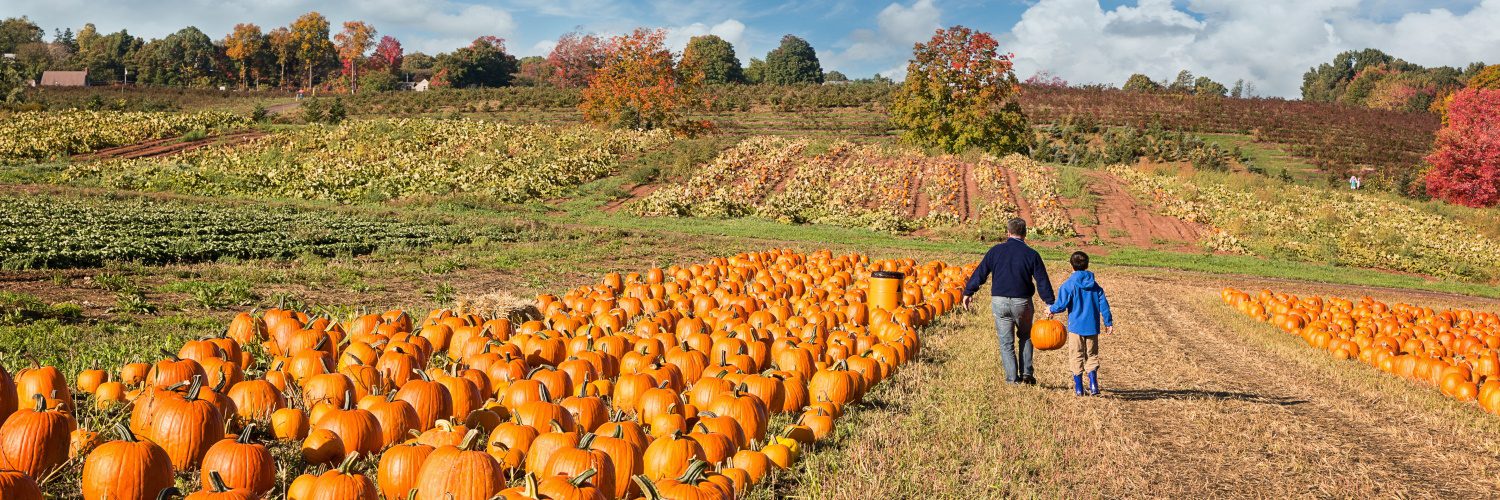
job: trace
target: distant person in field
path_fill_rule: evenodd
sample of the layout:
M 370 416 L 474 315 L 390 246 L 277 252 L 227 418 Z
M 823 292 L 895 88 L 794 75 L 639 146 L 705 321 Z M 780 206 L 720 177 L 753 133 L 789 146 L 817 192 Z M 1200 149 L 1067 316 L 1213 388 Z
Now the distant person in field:
M 1085 392 L 1083 377 L 1087 375 L 1087 393 L 1094 396 L 1100 393 L 1097 375 L 1099 364 L 1099 348 L 1098 344 L 1101 321 L 1106 333 L 1112 333 L 1113 323 L 1109 305 L 1104 289 L 1096 282 L 1094 273 L 1088 271 L 1090 256 L 1080 251 L 1072 254 L 1070 263 L 1074 271 L 1058 290 L 1057 299 L 1048 310 L 1047 318 L 1051 319 L 1057 313 L 1068 312 L 1067 339 L 1064 349 L 1070 356 L 1075 392 L 1079 396 L 1083 396 Z
M 1356 176 L 1351 175 L 1349 181 L 1351 190 L 1355 190 L 1359 189 L 1361 184 L 1361 180 Z
M 989 249 L 969 279 L 965 288 L 962 303 L 966 309 L 971 308 L 972 297 L 988 278 L 991 282 L 991 308 L 996 327 L 1006 383 L 1035 384 L 1032 361 L 1033 353 L 1030 334 L 1034 313 L 1032 297 L 1036 293 L 1048 306 L 1054 302 L 1053 290 L 1040 254 L 1025 243 L 1027 231 L 1026 222 L 1020 218 L 1012 218 L 1007 225 L 1007 240 Z

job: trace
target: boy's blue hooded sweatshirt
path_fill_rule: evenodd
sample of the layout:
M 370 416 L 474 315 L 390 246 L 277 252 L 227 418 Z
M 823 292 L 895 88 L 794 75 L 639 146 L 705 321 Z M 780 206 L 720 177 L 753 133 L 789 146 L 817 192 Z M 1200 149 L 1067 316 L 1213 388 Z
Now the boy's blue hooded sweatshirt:
M 1091 271 L 1074 271 L 1058 290 L 1057 299 L 1049 309 L 1052 314 L 1068 311 L 1067 330 L 1081 336 L 1093 336 L 1101 333 L 1100 322 L 1105 326 L 1112 326 L 1112 316 L 1104 290 L 1098 285 Z

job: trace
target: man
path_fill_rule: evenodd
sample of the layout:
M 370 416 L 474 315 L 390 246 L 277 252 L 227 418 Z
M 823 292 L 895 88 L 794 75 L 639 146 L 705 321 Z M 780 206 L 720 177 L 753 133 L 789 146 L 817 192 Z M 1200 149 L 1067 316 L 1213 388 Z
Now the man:
M 962 304 L 967 309 L 971 307 L 972 297 L 984 283 L 987 278 L 991 278 L 991 307 L 997 330 L 1006 382 L 1035 384 L 1032 361 L 1033 349 L 1029 338 L 1034 314 L 1032 295 L 1037 293 L 1049 307 L 1055 300 L 1045 266 L 1039 254 L 1025 243 L 1027 228 L 1024 219 L 1014 218 L 1007 223 L 1007 240 L 990 248 L 966 284 Z

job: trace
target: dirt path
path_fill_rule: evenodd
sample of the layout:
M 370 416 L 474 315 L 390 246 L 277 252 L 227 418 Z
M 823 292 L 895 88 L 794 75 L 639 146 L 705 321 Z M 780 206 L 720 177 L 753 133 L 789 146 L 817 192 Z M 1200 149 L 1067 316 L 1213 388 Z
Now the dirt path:
M 1002 169 L 1004 173 L 1006 181 L 1008 185 L 1007 194 L 1010 198 L 1012 202 L 1017 208 L 1019 217 L 1029 221 L 1034 220 L 1029 203 L 1021 193 L 1018 179 L 1010 169 Z
M 929 335 L 923 358 L 871 399 L 872 408 L 855 414 L 847 441 L 813 454 L 812 474 L 843 474 L 841 481 L 785 486 L 779 493 L 824 498 L 988 498 L 1018 496 L 1085 498 L 1323 497 L 1478 498 L 1495 496 L 1500 468 L 1500 418 L 1354 362 L 1340 361 L 1304 345 L 1301 340 L 1241 317 L 1221 305 L 1217 296 L 1221 281 L 1163 271 L 1164 278 L 1104 274 L 1120 329 L 1102 343 L 1104 398 L 1074 398 L 1063 352 L 1036 353 L 1039 387 L 1004 386 L 998 382 L 999 362 L 988 310 L 947 319 Z M 1324 286 L 1278 286 L 1294 294 L 1323 290 Z M 1496 301 L 1479 301 L 1492 311 Z
M 631 202 L 647 197 L 653 192 L 662 186 L 659 184 L 649 184 L 629 185 L 627 184 L 620 187 L 627 192 L 628 196 L 611 201 L 602 206 L 601 209 L 609 213 L 617 212 Z
M 1125 188 L 1122 181 L 1111 174 L 1101 171 L 1090 171 L 1085 174 L 1089 177 L 1088 189 L 1094 199 L 1093 206 L 1084 206 L 1076 200 L 1065 200 L 1070 218 L 1075 221 L 1090 219 L 1097 221 L 1096 225 L 1074 224 L 1084 241 L 1096 241 L 1134 247 L 1153 248 L 1190 249 L 1195 247 L 1205 231 L 1204 227 L 1172 217 L 1159 214 L 1154 208 L 1141 205 Z
M 295 102 L 284 103 L 273 105 L 267 108 L 268 113 L 276 115 L 283 115 L 291 113 L 300 108 L 300 102 L 293 101 Z
M 264 131 L 246 130 L 185 142 L 182 137 L 163 138 L 101 150 L 72 157 L 72 161 L 82 161 L 112 159 L 130 159 L 158 157 L 181 153 L 213 145 L 226 146 L 241 144 L 267 135 Z

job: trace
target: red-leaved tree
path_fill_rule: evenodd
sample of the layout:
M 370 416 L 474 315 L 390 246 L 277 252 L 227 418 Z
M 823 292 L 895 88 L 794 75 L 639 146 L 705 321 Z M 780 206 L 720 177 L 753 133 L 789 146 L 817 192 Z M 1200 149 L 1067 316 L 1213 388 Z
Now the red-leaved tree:
M 395 73 L 400 70 L 404 56 L 403 47 L 398 40 L 390 36 L 383 36 L 377 44 L 368 62 L 369 68 L 373 71 L 384 71 Z
M 694 68 L 679 67 L 672 52 L 665 46 L 665 30 L 639 28 L 630 34 L 609 39 L 604 65 L 594 73 L 587 88 L 583 90 L 580 109 L 589 122 L 613 128 L 644 129 L 663 128 L 679 133 L 695 133 L 708 125 L 689 120 L 688 113 L 707 105 L 703 93 L 703 72 Z
M 1473 207 L 1489 207 L 1500 204 L 1500 90 L 1468 88 L 1455 93 L 1449 106 L 1446 126 L 1438 132 L 1434 152 L 1425 159 L 1433 166 L 1426 175 L 1427 192 L 1432 196 L 1452 203 Z
M 586 86 L 596 70 L 603 66 L 605 60 L 607 47 L 603 40 L 592 34 L 569 33 L 561 36 L 546 60 L 551 67 L 551 83 L 559 87 L 569 88 Z

